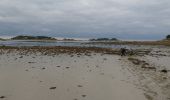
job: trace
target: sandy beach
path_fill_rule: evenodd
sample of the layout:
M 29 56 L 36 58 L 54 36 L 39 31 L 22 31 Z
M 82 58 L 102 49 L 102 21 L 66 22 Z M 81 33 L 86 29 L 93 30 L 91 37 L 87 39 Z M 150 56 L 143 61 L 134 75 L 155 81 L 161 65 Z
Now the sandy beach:
M 140 55 L 128 56 L 122 57 L 119 55 L 117 50 L 94 48 L 62 47 L 50 48 L 46 47 L 22 48 L 18 48 L 12 47 L 8 48 L 4 47 L 0 47 L 0 99 L 5 100 L 170 100 L 170 78 L 169 69 L 170 71 L 169 62 L 170 60 L 169 49 L 164 49 L 160 51 L 160 49 L 152 50 L 151 52 Z

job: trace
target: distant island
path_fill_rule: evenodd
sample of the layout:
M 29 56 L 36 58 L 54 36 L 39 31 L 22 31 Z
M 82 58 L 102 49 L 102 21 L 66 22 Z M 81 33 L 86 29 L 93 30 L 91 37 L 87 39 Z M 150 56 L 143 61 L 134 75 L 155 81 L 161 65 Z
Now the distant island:
M 0 38 L 0 41 L 5 41 L 7 39 Z
M 168 40 L 170 40 L 170 35 L 167 35 L 166 38 Z
M 98 38 L 96 39 L 89 39 L 89 41 L 118 41 L 118 39 L 116 38 L 110 38 L 112 39 L 108 38 Z
M 24 35 L 21 35 L 11 38 L 11 40 L 57 40 L 55 38 L 44 36 L 28 36 Z
M 65 38 L 61 41 L 78 41 L 74 39 L 73 39 Z

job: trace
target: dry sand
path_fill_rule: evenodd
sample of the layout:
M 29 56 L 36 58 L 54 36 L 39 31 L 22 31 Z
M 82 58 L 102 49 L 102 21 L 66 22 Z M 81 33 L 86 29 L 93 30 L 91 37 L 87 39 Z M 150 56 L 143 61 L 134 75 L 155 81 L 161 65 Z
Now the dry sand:
M 5 53 L 3 52 L 0 56 L 0 99 L 7 100 L 169 100 L 168 93 L 170 93 L 167 89 L 163 89 L 159 86 L 160 84 L 151 77 L 153 75 L 149 75 L 146 73 L 151 73 L 155 76 L 155 72 L 153 70 L 149 71 L 145 71 L 141 68 L 138 67 L 142 64 L 136 65 L 127 59 L 130 57 L 122 57 L 118 55 L 112 55 L 100 53 L 92 53 L 86 54 L 80 53 L 76 54 L 76 53 L 71 54 L 63 53 L 57 54 L 53 56 L 49 55 L 43 55 L 39 53 L 33 54 L 27 54 L 21 55 L 17 51 L 13 52 Z M 146 57 L 135 56 L 135 58 L 142 59 Z M 150 59 L 151 55 L 147 55 L 147 59 Z M 166 85 L 168 85 L 168 81 L 165 81 Z M 165 93 L 162 93 L 163 90 L 166 90 Z M 159 76 L 159 72 L 157 72 L 157 73 Z M 161 86 L 165 86 L 164 84 Z

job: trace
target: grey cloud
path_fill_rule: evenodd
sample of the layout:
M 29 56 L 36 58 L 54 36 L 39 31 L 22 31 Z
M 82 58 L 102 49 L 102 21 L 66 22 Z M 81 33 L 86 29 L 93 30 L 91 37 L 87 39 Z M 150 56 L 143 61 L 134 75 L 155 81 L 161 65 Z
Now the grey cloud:
M 100 34 L 107 33 L 108 36 L 116 34 L 121 35 L 127 34 L 138 35 L 144 34 L 144 35 L 148 34 L 152 34 L 163 35 L 168 34 L 170 30 L 170 17 L 169 19 L 170 13 L 170 0 L 11 0 L 1 0 L 0 5 L 0 35 L 3 34 L 13 35 L 17 34 L 28 33 L 32 34 L 39 33 L 48 34 L 56 36 L 63 34 L 64 35 L 71 34 L 80 34 L 77 36 L 84 36 L 84 34 L 90 35 L 92 34 L 97 36 Z

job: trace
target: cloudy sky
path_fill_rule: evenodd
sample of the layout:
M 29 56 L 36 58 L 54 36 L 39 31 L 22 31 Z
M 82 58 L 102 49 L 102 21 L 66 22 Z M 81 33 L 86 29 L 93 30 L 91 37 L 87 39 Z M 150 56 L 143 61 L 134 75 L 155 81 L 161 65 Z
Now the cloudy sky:
M 170 0 L 0 0 L 0 35 L 13 36 L 13 35 L 26 34 L 43 35 L 63 37 L 84 37 L 88 38 L 95 37 L 115 37 L 129 39 L 160 39 L 164 37 L 168 34 L 170 34 Z

